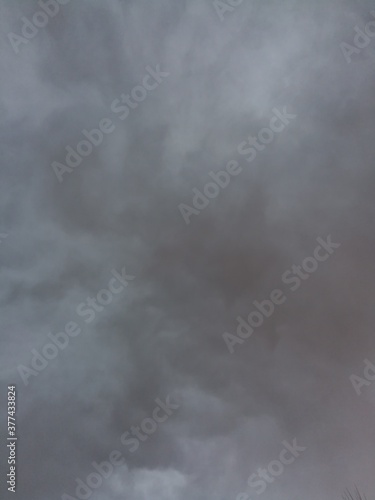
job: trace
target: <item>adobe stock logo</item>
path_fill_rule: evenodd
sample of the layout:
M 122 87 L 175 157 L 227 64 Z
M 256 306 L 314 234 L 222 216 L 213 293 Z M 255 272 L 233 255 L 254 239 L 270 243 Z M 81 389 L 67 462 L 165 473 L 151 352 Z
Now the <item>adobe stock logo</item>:
M 107 118 L 103 118 L 99 123 L 99 128 L 89 130 L 83 129 L 81 133 L 86 138 L 77 143 L 75 150 L 69 145 L 65 147 L 67 153 L 65 159 L 65 164 L 54 160 L 51 165 L 59 181 L 62 182 L 64 173 L 66 172 L 70 173 L 78 166 L 82 163 L 84 157 L 90 156 L 93 151 L 96 147 L 100 146 L 103 141 L 105 134 L 110 134 L 115 130 L 115 126 L 111 120 Z
M 232 160 L 227 163 L 225 170 L 215 172 L 211 171 L 208 175 L 211 177 L 212 181 L 206 183 L 200 191 L 197 187 L 192 189 L 193 196 L 192 201 L 192 206 L 182 203 L 177 206 L 186 224 L 190 224 L 192 215 L 198 215 L 209 205 L 210 201 L 218 196 L 221 190 L 225 189 L 230 183 L 233 177 L 237 176 L 241 173 L 243 169 L 236 160 Z M 245 156 L 246 161 L 250 163 L 256 159 L 258 152 L 262 152 L 274 139 L 276 134 L 281 133 L 291 121 L 296 118 L 296 115 L 287 112 L 286 105 L 281 112 L 276 107 L 272 109 L 273 115 L 269 122 L 269 128 L 265 127 L 258 132 L 257 137 L 250 135 L 247 140 L 240 143 L 237 148 L 238 155 Z
M 141 442 L 147 441 L 149 435 L 151 435 L 157 430 L 158 424 L 162 423 L 168 419 L 168 417 L 172 415 L 173 411 L 178 409 L 180 405 L 170 401 L 170 396 L 168 395 L 164 404 L 158 397 L 155 401 L 157 404 L 152 413 L 152 417 L 147 417 L 143 419 L 139 426 L 131 426 L 130 430 L 122 434 L 121 439 L 122 444 L 129 447 L 129 452 L 135 452 L 139 447 Z M 162 413 L 160 415 L 160 409 Z M 143 431 L 142 435 L 141 429 Z M 134 437 L 129 437 L 131 435 Z
M 59 182 L 63 182 L 63 178 L 65 174 L 73 172 L 83 161 L 83 159 L 89 157 L 102 143 L 105 136 L 115 131 L 116 127 L 115 123 L 110 119 L 106 117 L 99 121 L 98 127 L 90 130 L 83 129 L 80 134 L 84 136 L 74 148 L 69 145 L 65 146 L 65 164 L 54 160 L 51 165 Z M 160 69 L 159 63 L 155 68 L 148 66 L 146 68 L 146 73 L 143 77 L 142 82 L 131 89 L 130 93 L 126 94 L 121 94 L 120 99 L 114 99 L 111 104 L 111 110 L 119 120 L 123 121 L 130 115 L 131 111 L 136 109 L 146 98 L 151 92 L 156 90 L 159 86 L 170 74 Z
M 235 344 L 243 344 L 246 339 L 251 337 L 255 330 L 263 325 L 264 321 L 272 316 L 276 310 L 276 306 L 280 306 L 287 300 L 287 296 L 282 289 L 276 288 L 269 294 L 269 298 L 266 298 L 261 301 L 253 301 L 254 308 L 248 315 L 246 320 L 237 315 L 237 324 L 236 334 L 224 332 L 222 337 L 230 353 L 233 354 Z M 314 250 L 311 256 L 306 257 L 300 265 L 294 265 L 283 273 L 281 277 L 282 284 L 288 285 L 289 290 L 293 292 L 299 289 L 303 281 L 308 280 L 312 274 L 318 270 L 320 264 L 328 259 L 341 244 L 333 242 L 330 235 L 324 240 L 320 237 L 316 240 L 319 244 Z
M 350 380 L 357 395 L 359 396 L 361 393 L 361 389 L 363 386 L 367 386 L 371 385 L 371 382 L 375 381 L 375 365 L 365 358 L 364 362 L 365 366 L 363 372 L 363 377 L 353 374 L 350 376 Z
M 369 45 L 371 40 L 369 40 L 375 36 L 375 21 L 369 21 L 365 26 L 363 31 L 357 26 L 354 27 L 355 35 L 353 41 L 354 46 L 344 42 L 340 42 L 340 47 L 345 58 L 348 64 L 350 64 L 352 59 L 351 56 L 354 54 L 358 54 L 365 48 Z M 375 11 L 371 11 L 371 15 L 375 18 Z
M 65 325 L 64 329 L 55 334 L 51 332 L 47 335 L 51 341 L 43 345 L 40 352 L 35 349 L 31 350 L 32 357 L 30 367 L 23 365 L 18 365 L 17 369 L 26 387 L 29 383 L 29 378 L 32 376 L 36 377 L 41 372 L 48 366 L 51 360 L 57 358 L 62 350 L 65 350 L 69 344 L 71 338 L 77 337 L 83 330 L 76 321 L 68 321 Z M 118 295 L 128 286 L 128 282 L 136 277 L 127 274 L 124 266 L 119 274 L 115 269 L 110 270 L 112 276 L 107 285 L 107 288 L 103 288 L 98 291 L 95 297 L 86 296 L 86 301 L 79 304 L 76 308 L 76 314 L 81 317 L 85 318 L 84 322 L 88 324 L 92 322 L 96 317 L 97 313 L 101 313 L 113 300 Z
M 301 453 L 307 449 L 306 447 L 297 445 L 297 440 L 295 437 L 290 445 L 285 439 L 282 443 L 284 447 L 280 453 L 278 460 L 273 460 L 264 468 L 258 468 L 257 472 L 250 475 L 247 481 L 248 486 L 254 489 L 257 495 L 264 493 L 268 485 L 274 482 L 276 478 L 283 474 L 285 466 L 293 463 L 299 457 Z M 250 500 L 250 496 L 246 493 L 241 493 L 237 495 L 236 500 Z
M 128 438 L 131 432 L 127 431 L 121 437 L 121 443 L 125 446 L 129 446 L 129 451 L 133 452 L 137 450 L 141 442 L 146 441 L 150 435 L 156 431 L 159 425 L 167 420 L 180 406 L 179 404 L 170 400 L 169 394 L 165 399 L 165 403 L 159 398 L 154 399 L 157 405 L 152 412 L 152 417 L 147 417 L 142 420 L 139 426 L 131 426 L 130 429 L 133 437 Z M 114 472 L 115 468 L 125 464 L 125 459 L 119 450 L 113 450 L 109 455 L 107 460 L 100 463 L 94 462 L 91 464 L 95 472 L 91 472 L 86 478 L 85 481 L 77 477 L 75 480 L 77 484 L 75 490 L 75 497 L 69 494 L 65 493 L 61 496 L 61 500 L 87 500 L 92 496 L 93 492 L 101 487 L 104 479 L 108 479 Z M 142 429 L 144 434 L 140 433 Z
M 21 19 L 22 23 L 21 32 L 23 36 L 10 32 L 7 36 L 13 49 L 17 55 L 20 51 L 19 46 L 23 44 L 27 45 L 31 39 L 35 38 L 39 32 L 39 30 L 45 27 L 49 22 L 50 18 L 55 17 L 60 11 L 60 5 L 65 5 L 71 1 L 69 0 L 39 0 L 38 3 L 42 10 L 35 12 L 31 21 L 24 15 Z

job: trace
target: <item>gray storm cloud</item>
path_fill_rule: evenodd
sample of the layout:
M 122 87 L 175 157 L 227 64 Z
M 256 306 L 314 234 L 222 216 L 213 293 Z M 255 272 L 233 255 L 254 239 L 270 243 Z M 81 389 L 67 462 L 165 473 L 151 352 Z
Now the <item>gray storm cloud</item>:
M 357 484 L 370 497 L 375 488 L 373 435 L 374 385 L 365 385 L 358 397 L 349 377 L 363 374 L 365 357 L 375 363 L 373 331 L 374 175 L 373 171 L 375 115 L 373 78 L 375 37 L 348 62 L 339 44 L 353 44 L 357 25 L 361 30 L 371 19 L 371 1 L 247 0 L 218 14 L 220 2 L 208 0 L 83 0 L 60 5 L 59 12 L 15 53 L 8 33 L 21 34 L 23 16 L 32 20 L 39 3 L 20 1 L 1 3 L 1 123 L 2 167 L 0 232 L 9 234 L 0 244 L 2 264 L 2 328 L 1 377 L 4 397 L 7 384 L 17 384 L 18 478 L 16 498 L 34 500 L 60 499 L 65 494 L 76 498 L 76 477 L 84 481 L 93 470 L 92 461 L 103 462 L 117 449 L 125 459 L 90 497 L 94 500 L 230 500 L 246 490 L 252 500 L 260 496 L 247 483 L 249 476 L 279 457 L 284 441 L 296 440 L 307 449 L 267 486 L 261 500 L 338 499 L 345 488 Z M 222 333 L 236 334 L 238 316 L 245 318 L 254 309 L 253 302 L 268 299 L 273 289 L 282 289 L 288 299 L 230 354 Z M 31 367 L 32 349 L 41 352 L 51 333 L 56 334 L 73 320 L 83 331 L 25 385 L 17 366 Z M 242 171 L 186 225 L 178 205 L 193 205 L 193 188 L 202 192 L 212 172 L 224 171 L 229 161 L 237 161 Z M 282 279 L 283 273 L 313 254 L 317 238 L 330 236 L 341 246 L 293 293 Z M 133 453 L 120 441 L 123 433 L 152 415 L 157 397 L 164 401 L 169 394 L 181 404 Z M 67 145 L 76 151 L 84 130 L 97 129 L 102 119 L 110 119 L 115 129 L 59 182 L 51 163 L 66 164 Z M 88 323 L 76 312 L 79 305 L 108 287 L 112 270 L 124 268 L 136 278 Z M 237 147 L 269 125 L 274 107 L 297 115 L 250 163 Z M 114 100 L 128 94 L 157 66 L 169 75 L 122 119 L 111 108 Z M 5 447 L 0 460 L 6 469 Z

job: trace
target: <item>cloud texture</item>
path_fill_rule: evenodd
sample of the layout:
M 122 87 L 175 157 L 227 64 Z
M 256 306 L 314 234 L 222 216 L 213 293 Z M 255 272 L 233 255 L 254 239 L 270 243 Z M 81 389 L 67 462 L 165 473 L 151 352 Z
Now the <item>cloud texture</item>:
M 375 491 L 373 429 L 375 383 L 357 395 L 348 377 L 362 373 L 364 357 L 375 362 L 374 327 L 374 194 L 375 116 L 374 85 L 375 37 L 348 65 L 339 43 L 353 43 L 355 25 L 362 29 L 371 19 L 371 3 L 342 0 L 246 0 L 220 18 L 211 0 L 84 0 L 68 3 L 15 54 L 7 34 L 21 34 L 22 15 L 30 19 L 39 8 L 37 1 L 2 1 L 1 101 L 2 119 L 0 127 L 2 175 L 0 232 L 9 234 L 0 244 L 2 341 L 1 358 L 2 399 L 9 383 L 17 384 L 18 474 L 17 498 L 33 500 L 60 499 L 64 493 L 75 496 L 76 478 L 84 480 L 92 470 L 91 462 L 106 460 L 112 450 L 120 450 L 126 460 L 92 495 L 92 500 L 233 500 L 246 489 L 253 500 L 259 495 L 246 485 L 248 476 L 278 457 L 284 440 L 296 438 L 307 450 L 266 489 L 261 500 L 338 499 L 345 487 L 357 483 L 370 496 Z M 330 236 L 341 246 L 244 342 L 230 355 L 222 333 L 236 333 L 238 315 L 246 317 L 254 300 L 265 300 L 274 288 L 283 288 L 281 274 L 312 254 L 318 237 Z M 202 189 L 212 172 L 222 171 L 231 159 L 241 164 L 242 172 L 187 225 L 178 208 L 181 202 L 192 206 L 193 188 Z M 31 349 L 39 350 L 71 320 L 82 326 L 82 333 L 25 386 L 16 367 L 31 366 Z M 153 413 L 156 397 L 165 400 L 169 394 L 181 405 L 133 454 L 120 441 L 121 434 Z M 51 164 L 65 162 L 66 146 L 74 147 L 103 119 L 110 118 L 116 128 L 59 183 Z M 284 108 L 297 116 L 251 163 L 238 153 L 238 145 L 268 125 L 274 108 Z M 78 305 L 107 287 L 113 269 L 123 269 L 136 278 L 87 324 L 75 311 Z M 147 68 L 158 66 L 170 75 L 122 120 L 111 108 L 112 102 L 141 83 Z M 5 447 L 0 462 L 6 467 Z

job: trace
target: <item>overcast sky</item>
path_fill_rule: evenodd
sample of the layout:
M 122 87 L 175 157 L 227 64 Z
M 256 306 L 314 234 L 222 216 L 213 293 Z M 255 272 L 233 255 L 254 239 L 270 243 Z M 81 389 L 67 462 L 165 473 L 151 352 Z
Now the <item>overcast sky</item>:
M 92 493 L 91 500 L 233 500 L 246 490 L 252 500 L 339 500 L 344 489 L 356 485 L 371 498 L 375 490 L 374 413 L 375 381 L 362 387 L 358 396 L 349 378 L 353 374 L 363 376 L 365 357 L 375 363 L 374 324 L 374 264 L 375 112 L 374 89 L 375 37 L 347 61 L 340 43 L 353 44 L 356 26 L 362 29 L 372 20 L 370 0 L 247 0 L 223 11 L 210 0 L 85 0 L 67 2 L 34 37 L 12 45 L 9 34 L 21 35 L 23 15 L 30 20 L 40 8 L 35 0 L 1 0 L 1 126 L 0 234 L 1 282 L 1 428 L 5 431 L 6 385 L 17 385 L 17 492 L 5 495 L 22 500 L 60 500 L 65 493 L 76 499 L 76 477 L 86 481 L 94 462 L 106 461 L 113 450 L 120 451 L 125 461 Z M 245 318 L 254 309 L 253 302 L 267 300 L 274 289 L 281 289 L 286 298 L 252 335 L 229 352 L 223 333 L 236 334 L 238 316 Z M 164 402 L 168 395 L 180 405 L 133 453 L 119 441 L 123 433 L 153 414 L 157 397 Z M 82 330 L 43 370 L 22 381 L 19 365 L 31 368 L 33 348 L 40 353 L 53 334 L 63 331 L 67 322 L 76 322 Z M 318 239 L 329 237 L 340 246 L 294 292 L 281 280 L 284 273 L 314 253 Z M 180 204 L 193 207 L 193 188 L 201 191 L 211 179 L 209 173 L 225 170 L 229 161 L 237 161 L 242 171 L 202 210 L 196 210 L 184 221 Z M 249 476 L 279 457 L 285 442 L 295 439 L 305 450 L 260 494 L 246 484 Z M 67 145 L 77 151 L 77 144 L 106 117 L 114 127 L 81 163 L 59 178 L 51 164 L 66 164 Z M 87 323 L 76 307 L 107 287 L 113 273 L 125 269 L 134 279 Z M 269 124 L 275 110 L 284 111 L 295 116 L 249 163 L 237 148 Z M 122 119 L 112 103 L 130 92 L 158 67 L 164 75 L 153 89 Z M 7 453 L 4 437 L 0 457 L 4 494 Z

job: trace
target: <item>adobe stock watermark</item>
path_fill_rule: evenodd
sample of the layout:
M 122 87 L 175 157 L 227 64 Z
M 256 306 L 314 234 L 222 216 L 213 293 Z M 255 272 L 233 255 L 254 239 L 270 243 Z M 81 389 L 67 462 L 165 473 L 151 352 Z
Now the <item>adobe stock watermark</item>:
M 139 426 L 131 426 L 130 430 L 122 434 L 121 438 L 121 442 L 124 446 L 128 446 L 130 452 L 135 452 L 139 447 L 141 442 L 146 441 L 150 435 L 152 435 L 156 430 L 159 424 L 164 422 L 172 415 L 173 411 L 179 408 L 179 404 L 173 403 L 170 402 L 169 396 L 168 395 L 164 404 L 158 397 L 155 401 L 157 404 L 152 413 L 152 417 L 147 417 L 143 419 Z M 164 412 L 164 415 L 159 411 Z
M 63 178 L 64 174 L 73 172 L 75 168 L 82 164 L 83 159 L 89 157 L 93 152 L 97 148 L 102 144 L 105 136 L 114 132 L 117 127 L 112 120 L 107 117 L 100 120 L 98 127 L 90 130 L 82 129 L 81 134 L 84 138 L 78 142 L 74 148 L 69 145 L 65 146 L 66 155 L 64 163 L 53 161 L 51 166 L 54 171 L 59 182 L 63 182 Z M 131 111 L 136 109 L 140 103 L 144 101 L 149 93 L 157 88 L 170 74 L 161 70 L 160 65 L 156 65 L 155 70 L 149 66 L 146 67 L 146 74 L 142 80 L 142 84 L 135 85 L 129 94 L 121 94 L 120 99 L 114 99 L 111 104 L 111 111 L 116 115 L 119 120 L 123 121 L 130 115 Z
M 255 489 L 255 494 L 260 495 L 266 491 L 268 485 L 274 482 L 276 478 L 282 475 L 284 471 L 284 467 L 293 463 L 299 457 L 301 453 L 307 449 L 306 447 L 297 445 L 297 440 L 295 437 L 290 445 L 285 439 L 282 443 L 284 447 L 280 453 L 278 459 L 270 461 L 266 468 L 259 468 L 256 473 L 250 475 L 247 481 L 248 487 Z M 251 498 L 247 493 L 243 492 L 237 495 L 236 500 L 248 500 Z
M 29 378 L 32 376 L 36 377 L 41 372 L 48 366 L 50 361 L 56 358 L 62 350 L 66 349 L 69 343 L 71 338 L 76 337 L 83 331 L 76 321 L 68 321 L 65 325 L 64 330 L 55 334 L 51 333 L 47 335 L 51 341 L 43 346 L 40 353 L 35 349 L 31 349 L 32 358 L 31 359 L 31 368 L 24 365 L 18 365 L 17 370 L 20 375 L 26 387 L 29 383 Z M 106 306 L 110 304 L 115 296 L 119 294 L 128 286 L 128 282 L 136 277 L 126 274 L 124 266 L 120 274 L 114 269 L 111 270 L 112 277 L 109 281 L 107 287 L 99 290 L 95 297 L 87 297 L 85 301 L 79 304 L 76 309 L 76 314 L 84 319 L 85 323 L 89 324 L 94 320 L 97 314 L 102 312 Z
M 165 403 L 158 398 L 154 399 L 157 405 L 152 412 L 152 417 L 147 417 L 142 420 L 139 426 L 132 426 L 130 429 L 133 437 L 128 438 L 131 432 L 127 431 L 120 438 L 122 445 L 129 446 L 129 451 L 133 452 L 137 450 L 141 442 L 145 441 L 157 430 L 158 425 L 166 421 L 180 405 L 170 400 L 169 394 L 166 399 Z M 92 462 L 92 468 L 96 471 L 90 473 L 83 482 L 79 477 L 75 479 L 77 485 L 75 489 L 75 497 L 65 493 L 61 497 L 62 500 L 86 500 L 91 497 L 94 491 L 101 487 L 103 483 L 103 479 L 107 479 L 114 473 L 115 467 L 121 466 L 125 464 L 125 460 L 122 454 L 119 450 L 113 450 L 109 455 L 107 460 L 100 463 Z M 142 429 L 144 434 L 140 433 Z
M 66 173 L 71 173 L 78 166 L 82 163 L 84 157 L 90 156 L 94 149 L 102 144 L 105 135 L 111 133 L 115 130 L 115 126 L 110 118 L 103 118 L 99 123 L 99 128 L 95 128 L 90 130 L 82 129 L 81 134 L 87 138 L 82 140 L 76 145 L 75 149 L 69 145 L 65 147 L 66 153 L 65 160 L 65 164 L 57 161 L 52 162 L 51 166 L 54 171 L 59 182 L 63 182 L 63 175 Z
M 196 187 L 192 189 L 193 195 L 192 202 L 192 206 L 184 203 L 179 203 L 178 208 L 186 224 L 190 224 L 192 215 L 199 215 L 209 204 L 211 199 L 215 198 L 219 195 L 220 191 L 226 188 L 234 177 L 238 176 L 243 170 L 238 161 L 232 160 L 227 163 L 225 169 L 217 172 L 212 171 L 207 174 L 211 177 L 212 181 L 206 183 L 201 191 Z M 237 147 L 237 151 L 240 156 L 245 156 L 247 162 L 251 163 L 257 156 L 258 152 L 262 152 L 266 146 L 274 140 L 275 134 L 281 133 L 290 122 L 292 120 L 296 118 L 296 115 L 288 113 L 285 105 L 282 112 L 275 108 L 272 109 L 273 115 L 270 120 L 269 127 L 262 128 L 258 133 L 257 137 L 251 136 L 245 141 L 241 142 Z
M 219 18 L 222 23 L 225 19 L 224 15 L 228 12 L 233 12 L 235 9 L 237 7 L 243 3 L 243 0 L 213 0 L 212 4 L 215 9 L 216 13 Z
M 355 35 L 353 41 L 353 45 L 345 42 L 340 42 L 340 47 L 347 63 L 350 64 L 352 60 L 352 55 L 361 53 L 361 51 L 369 45 L 371 40 L 375 35 L 375 20 L 374 21 L 370 21 L 364 26 L 364 31 L 360 29 L 358 25 L 354 27 Z M 375 18 L 375 9 L 370 14 Z
M 25 15 L 21 19 L 22 25 L 21 30 L 22 36 L 12 32 L 8 33 L 7 37 L 15 53 L 19 54 L 21 45 L 27 45 L 34 38 L 35 38 L 41 29 L 47 26 L 51 18 L 55 17 L 60 12 L 60 5 L 65 5 L 72 0 L 38 0 L 38 4 L 41 9 L 35 12 L 30 21 Z
M 353 374 L 350 376 L 350 380 L 355 391 L 358 396 L 362 393 L 361 389 L 363 386 L 367 386 L 371 385 L 371 382 L 375 381 L 375 366 L 370 360 L 366 359 L 364 361 L 365 366 L 363 370 L 363 377 Z
M 270 294 L 268 299 L 261 301 L 253 300 L 254 309 L 248 315 L 246 320 L 239 316 L 236 319 L 238 324 L 236 331 L 236 335 L 226 332 L 223 333 L 222 337 L 230 353 L 233 354 L 235 344 L 243 344 L 245 340 L 251 337 L 255 330 L 263 325 L 265 319 L 269 318 L 274 314 L 276 307 L 284 303 L 287 299 L 286 294 L 279 288 L 275 288 Z M 318 268 L 320 263 L 327 260 L 341 244 L 332 242 L 330 234 L 325 241 L 319 236 L 316 241 L 320 244 L 313 250 L 313 256 L 306 257 L 299 266 L 294 265 L 283 273 L 280 280 L 293 292 L 299 289 L 303 281 L 307 280 Z

